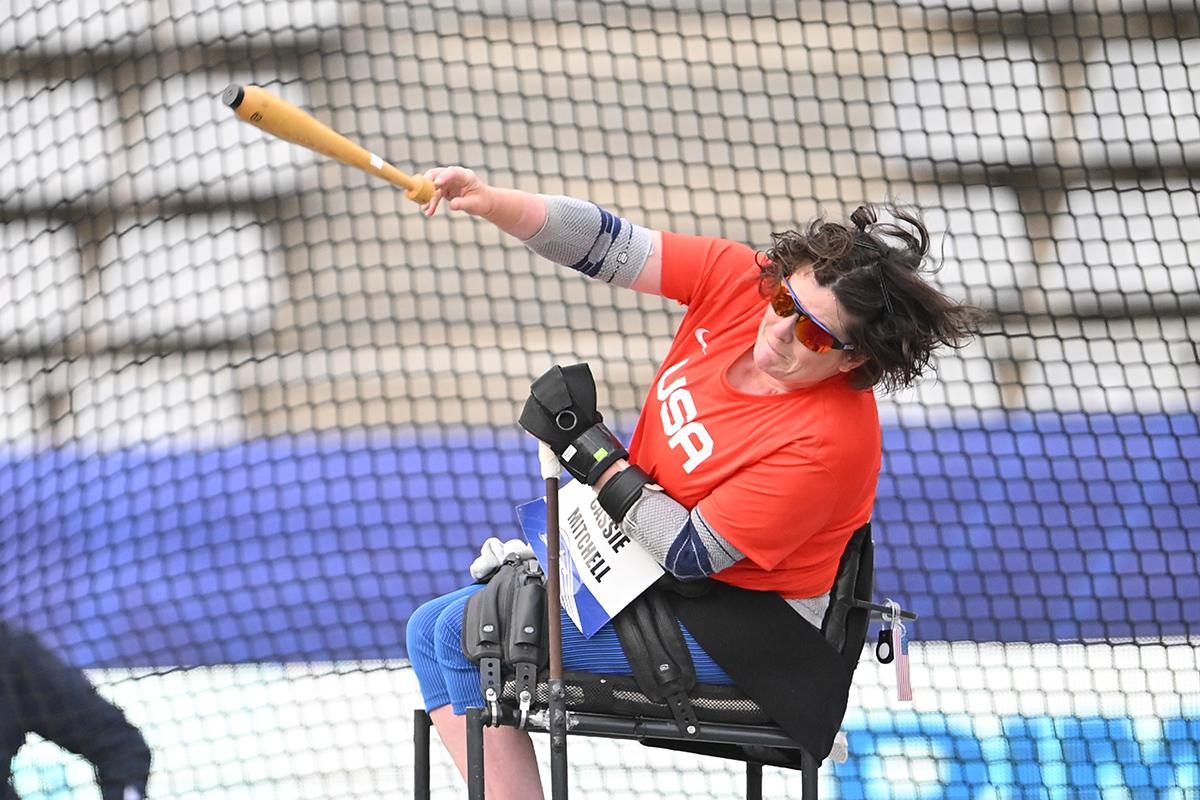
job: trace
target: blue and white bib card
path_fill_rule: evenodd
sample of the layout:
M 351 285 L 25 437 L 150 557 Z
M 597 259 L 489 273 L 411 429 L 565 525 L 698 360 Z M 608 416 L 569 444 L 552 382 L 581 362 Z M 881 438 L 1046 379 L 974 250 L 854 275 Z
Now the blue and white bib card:
M 618 525 L 604 512 L 591 488 L 577 481 L 562 484 L 559 491 L 560 579 L 562 607 L 585 637 L 590 637 L 663 574 L 663 569 L 641 545 L 623 533 Z M 517 506 L 518 519 L 525 538 L 544 567 L 548 564 L 546 538 L 546 503 L 544 497 Z

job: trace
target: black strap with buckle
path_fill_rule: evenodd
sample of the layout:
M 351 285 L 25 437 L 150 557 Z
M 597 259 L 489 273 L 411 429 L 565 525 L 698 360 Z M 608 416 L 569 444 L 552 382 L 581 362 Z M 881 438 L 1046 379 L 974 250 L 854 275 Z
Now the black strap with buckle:
M 536 561 L 510 555 L 483 588 L 468 599 L 464 612 L 462 643 L 464 655 L 480 665 L 480 685 L 489 713 L 489 724 L 500 725 L 500 703 L 506 679 L 514 677 L 523 727 L 535 697 L 538 672 L 548 661 L 548 642 L 546 633 L 544 577 Z
M 675 615 L 666 599 L 660 592 L 649 590 L 641 595 L 614 618 L 614 626 L 630 664 L 639 688 L 651 701 L 667 704 L 680 732 L 687 736 L 695 736 L 699 730 L 699 722 L 688 693 L 696 684 L 695 668 Z

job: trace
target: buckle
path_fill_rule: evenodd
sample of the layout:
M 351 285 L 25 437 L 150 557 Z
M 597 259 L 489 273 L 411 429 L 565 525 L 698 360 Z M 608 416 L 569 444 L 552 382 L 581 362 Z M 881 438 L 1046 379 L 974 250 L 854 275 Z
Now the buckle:
M 532 702 L 532 694 L 527 688 L 520 691 L 518 698 L 520 703 L 518 708 L 519 714 L 518 728 L 524 729 L 526 725 L 531 708 Z
M 480 662 L 480 677 L 481 687 L 489 712 L 489 724 L 493 726 L 500 726 L 499 692 L 501 672 L 500 662 L 499 658 L 482 658 Z
M 518 710 L 519 714 L 518 727 L 524 729 L 527 723 L 532 704 L 536 684 L 537 672 L 533 664 L 519 661 L 516 665 L 516 686 L 518 702 Z
M 489 712 L 489 717 L 488 724 L 497 728 L 500 724 L 500 718 L 498 698 L 496 690 L 492 688 L 488 688 L 484 694 Z

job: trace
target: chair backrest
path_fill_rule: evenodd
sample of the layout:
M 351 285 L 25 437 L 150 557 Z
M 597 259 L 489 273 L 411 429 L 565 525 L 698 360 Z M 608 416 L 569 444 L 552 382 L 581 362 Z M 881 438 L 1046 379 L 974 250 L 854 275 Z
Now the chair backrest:
M 870 617 L 868 610 L 856 607 L 854 600 L 871 601 L 873 588 L 873 543 L 869 521 L 853 533 L 843 552 L 830 596 L 830 602 L 823 621 L 822 632 L 836 651 L 856 663 L 865 643 Z

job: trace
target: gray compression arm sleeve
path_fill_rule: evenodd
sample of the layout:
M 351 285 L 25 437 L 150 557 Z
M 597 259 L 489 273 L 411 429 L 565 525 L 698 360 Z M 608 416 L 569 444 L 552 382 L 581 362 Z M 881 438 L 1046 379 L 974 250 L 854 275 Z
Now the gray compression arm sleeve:
M 722 570 L 745 557 L 740 551 L 707 524 L 698 508 L 690 511 L 661 491 L 644 488 L 640 497 L 628 511 L 622 524 L 622 530 L 643 545 L 653 557 L 674 575 L 683 580 L 702 578 Z
M 651 250 L 650 231 L 606 211 L 591 203 L 564 196 L 547 196 L 547 218 L 541 229 L 524 243 L 535 253 L 556 263 L 574 269 L 594 278 L 626 288 L 631 287 L 644 266 Z

